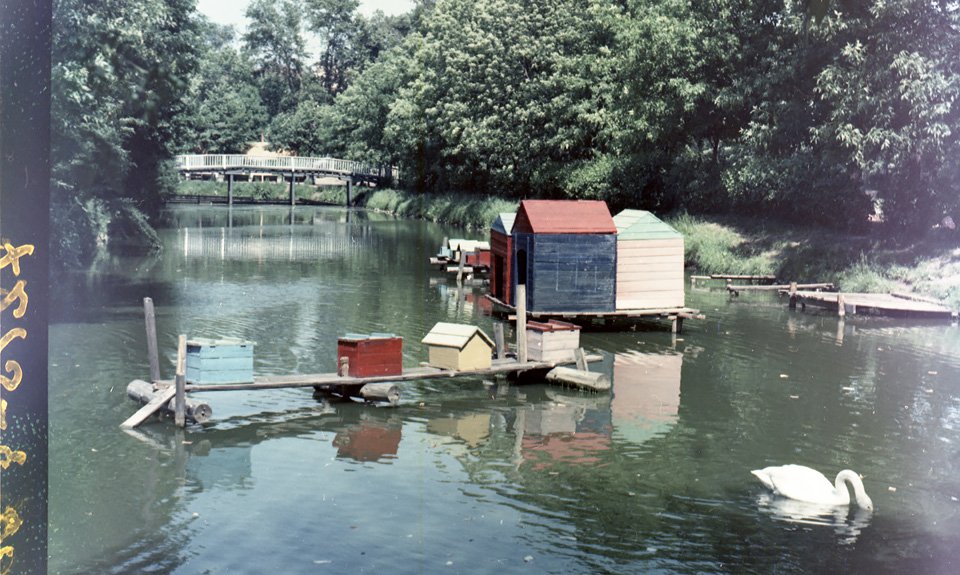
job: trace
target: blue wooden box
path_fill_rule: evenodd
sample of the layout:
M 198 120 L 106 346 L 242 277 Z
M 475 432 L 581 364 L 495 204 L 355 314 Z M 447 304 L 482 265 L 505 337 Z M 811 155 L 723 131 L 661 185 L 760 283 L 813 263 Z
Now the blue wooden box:
M 235 339 L 218 339 L 196 338 L 187 341 L 186 373 L 186 381 L 195 384 L 253 383 L 253 352 L 254 342 Z

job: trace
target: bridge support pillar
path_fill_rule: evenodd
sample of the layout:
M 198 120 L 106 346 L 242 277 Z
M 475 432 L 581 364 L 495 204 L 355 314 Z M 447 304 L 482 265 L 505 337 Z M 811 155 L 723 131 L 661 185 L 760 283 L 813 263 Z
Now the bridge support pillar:
M 353 183 L 352 178 L 346 180 L 346 205 L 348 208 L 351 204 L 352 186 Z
M 290 175 L 289 196 L 290 202 L 290 206 L 295 206 L 295 173 L 291 171 Z
M 229 208 L 233 206 L 233 190 L 234 176 L 232 173 L 227 175 L 227 186 L 228 204 Z

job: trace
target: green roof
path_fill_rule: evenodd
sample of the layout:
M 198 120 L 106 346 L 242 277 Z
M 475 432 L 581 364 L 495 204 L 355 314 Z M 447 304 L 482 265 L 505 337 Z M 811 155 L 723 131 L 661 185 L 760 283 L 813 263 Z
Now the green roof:
M 682 234 L 648 211 L 627 209 L 622 211 L 613 218 L 617 229 L 618 239 L 625 240 L 646 240 L 682 238 Z

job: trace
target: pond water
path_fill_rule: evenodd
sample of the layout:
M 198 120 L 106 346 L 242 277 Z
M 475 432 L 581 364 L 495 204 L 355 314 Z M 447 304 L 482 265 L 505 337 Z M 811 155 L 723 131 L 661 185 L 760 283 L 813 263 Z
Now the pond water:
M 124 393 L 129 380 L 148 377 L 142 298 L 152 297 L 156 305 L 163 377 L 174 372 L 176 336 L 242 338 L 254 341 L 257 375 L 335 372 L 338 335 L 388 330 L 404 337 L 404 364 L 411 368 L 427 358 L 420 340 L 437 321 L 473 323 L 492 333 L 480 286 L 463 288 L 426 264 L 444 237 L 465 235 L 456 229 L 338 208 L 187 207 L 171 210 L 160 256 L 106 256 L 87 271 L 56 280 L 50 330 L 50 435 L 49 568 L 51 573 L 628 573 L 960 573 L 960 329 L 948 322 L 906 322 L 790 311 L 772 295 L 748 295 L 732 300 L 720 289 L 687 288 L 687 304 L 707 314 L 673 337 L 665 323 L 626 332 L 584 332 L 583 347 L 605 358 L 591 368 L 612 376 L 612 393 L 594 394 L 497 378 L 433 380 L 404 384 L 401 406 L 390 408 L 316 400 L 309 389 L 204 394 L 214 411 L 213 422 L 178 430 L 167 420 L 149 422 L 130 435 L 117 426 L 138 408 Z M 749 470 L 790 463 L 809 465 L 832 477 L 844 467 L 861 473 L 876 510 L 813 509 L 770 497 Z

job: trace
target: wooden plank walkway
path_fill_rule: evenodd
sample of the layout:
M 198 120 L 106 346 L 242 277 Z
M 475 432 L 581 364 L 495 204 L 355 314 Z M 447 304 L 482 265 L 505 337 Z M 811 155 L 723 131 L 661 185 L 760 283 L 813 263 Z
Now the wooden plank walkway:
M 919 301 L 891 294 L 797 291 L 796 296 L 801 305 L 807 304 L 839 312 L 838 300 L 841 296 L 845 309 L 845 313 L 860 315 L 881 315 L 895 317 L 937 318 L 944 319 L 956 318 L 957 313 L 945 305 L 928 301 Z
M 254 390 L 307 387 L 313 387 L 321 390 L 334 392 L 356 390 L 367 384 L 374 383 L 396 383 L 427 379 L 449 378 L 516 373 L 534 370 L 548 370 L 561 365 L 576 364 L 575 359 L 557 362 L 545 362 L 529 361 L 523 364 L 514 358 L 494 359 L 491 366 L 487 369 L 461 371 L 444 369 L 428 366 L 406 369 L 399 375 L 392 375 L 361 377 L 341 376 L 335 373 L 281 375 L 256 377 L 252 383 L 230 384 L 187 384 L 184 389 L 188 392 L 200 392 Z M 595 362 L 603 360 L 601 355 L 587 355 L 587 362 Z M 158 381 L 158 386 L 173 386 L 173 380 Z

